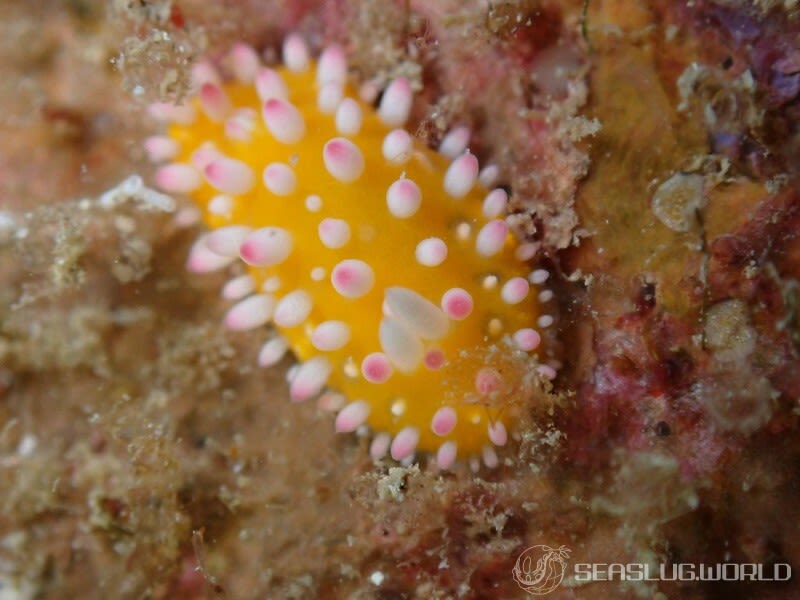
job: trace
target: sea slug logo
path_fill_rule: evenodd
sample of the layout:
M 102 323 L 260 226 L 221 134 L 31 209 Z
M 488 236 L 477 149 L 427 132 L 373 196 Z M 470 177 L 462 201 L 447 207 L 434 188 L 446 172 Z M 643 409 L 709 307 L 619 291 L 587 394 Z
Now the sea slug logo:
M 556 589 L 561 583 L 565 573 L 567 559 L 571 550 L 563 545 L 558 548 L 554 548 L 544 545 L 536 545 L 526 549 L 518 558 L 513 570 L 513 577 L 516 583 L 526 592 L 533 595 L 545 595 Z
M 568 585 L 602 581 L 735 581 L 784 582 L 792 579 L 792 566 L 788 563 L 761 564 L 757 563 L 663 563 L 659 564 L 641 563 L 578 563 L 572 565 Z M 567 563 L 571 550 L 565 546 L 555 548 L 545 545 L 536 545 L 526 549 L 518 558 L 512 572 L 514 581 L 528 594 L 542 596 L 554 591 L 563 581 L 567 568 Z

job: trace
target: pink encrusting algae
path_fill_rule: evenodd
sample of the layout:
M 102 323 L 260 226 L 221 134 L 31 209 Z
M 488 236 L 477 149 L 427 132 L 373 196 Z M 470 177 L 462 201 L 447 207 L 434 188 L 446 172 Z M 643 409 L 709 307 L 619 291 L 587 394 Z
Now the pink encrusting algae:
M 418 450 L 433 452 L 440 468 L 449 468 L 458 456 L 497 466 L 496 446 L 503 446 L 536 377 L 555 377 L 553 368 L 534 359 L 541 350 L 540 329 L 551 325 L 554 319 L 540 309 L 553 295 L 541 287 L 549 278 L 546 270 L 529 268 L 537 246 L 516 242 L 504 218 L 508 196 L 502 188 L 490 189 L 498 169 L 491 166 L 481 171 L 476 157 L 468 151 L 469 129 L 458 126 L 445 136 L 437 153 L 418 143 L 403 127 L 412 109 L 413 92 L 407 79 L 396 79 L 385 88 L 376 111 L 348 86 L 346 53 L 338 46 L 327 47 L 315 63 L 301 37 L 291 34 L 283 44 L 283 67 L 266 68 L 253 48 L 238 43 L 222 63 L 229 81 L 209 62 L 194 68 L 197 97 L 189 105 L 154 104 L 150 113 L 169 124 L 168 135 L 149 138 L 144 145 L 152 160 L 163 164 L 154 177 L 164 191 L 192 196 L 211 230 L 196 242 L 187 261 L 189 270 L 208 273 L 244 261 L 248 273 L 235 275 L 223 288 L 223 297 L 234 302 L 223 322 L 232 330 L 263 329 L 270 332 L 257 360 L 261 366 L 275 365 L 290 349 L 301 361 L 289 370 L 290 394 L 295 402 L 317 397 L 322 408 L 337 412 L 335 428 L 342 433 L 372 429 L 371 455 L 408 462 Z

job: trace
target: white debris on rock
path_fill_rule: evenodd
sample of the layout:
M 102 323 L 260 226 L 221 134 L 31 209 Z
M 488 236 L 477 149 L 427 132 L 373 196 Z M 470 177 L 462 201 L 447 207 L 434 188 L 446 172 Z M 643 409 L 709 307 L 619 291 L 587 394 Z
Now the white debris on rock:
M 144 210 L 168 212 L 174 212 L 176 208 L 174 199 L 167 195 L 147 187 L 139 175 L 131 175 L 116 186 L 105 192 L 98 199 L 98 204 L 105 209 L 111 209 L 131 200 L 135 201 Z
M 663 182 L 656 190 L 652 199 L 652 210 L 656 217 L 666 226 L 676 232 L 688 232 L 698 223 L 696 213 L 704 208 L 706 203 L 706 198 L 704 194 L 704 179 L 701 175 L 677 173 Z

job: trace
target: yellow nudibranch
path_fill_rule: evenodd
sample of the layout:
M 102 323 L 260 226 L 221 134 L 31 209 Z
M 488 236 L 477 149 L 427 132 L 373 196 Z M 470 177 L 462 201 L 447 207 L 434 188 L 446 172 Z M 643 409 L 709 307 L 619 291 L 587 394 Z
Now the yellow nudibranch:
M 155 181 L 166 192 L 188 194 L 197 203 L 210 230 L 193 245 L 187 268 L 199 273 L 222 269 L 241 259 L 248 269 L 225 284 L 222 295 L 233 302 L 224 324 L 235 331 L 273 325 L 257 360 L 263 367 L 277 363 L 289 348 L 301 361 L 289 371 L 290 395 L 295 402 L 319 396 L 321 406 L 337 412 L 336 431 L 351 432 L 369 426 L 374 433 L 370 450 L 375 460 L 389 453 L 396 461 L 411 461 L 417 449 L 435 453 L 437 465 L 446 470 L 459 455 L 493 466 L 499 461 L 493 446 L 503 446 L 521 403 L 513 401 L 530 391 L 531 376 L 518 366 L 532 364 L 541 341 L 538 330 L 554 320 L 539 307 L 553 296 L 548 289 L 535 289 L 547 280 L 548 272 L 527 266 L 537 246 L 515 241 L 504 218 L 507 196 L 503 189 L 486 190 L 496 168 L 479 169 L 476 157 L 467 150 L 469 131 L 461 126 L 446 135 L 437 153 L 418 143 L 403 127 L 412 106 L 412 91 L 407 79 L 395 79 L 384 91 L 376 111 L 348 86 L 346 56 L 339 46 L 329 46 L 315 63 L 301 37 L 291 34 L 283 44 L 283 65 L 274 69 L 263 66 L 253 48 L 237 43 L 223 62 L 228 80 L 210 63 L 201 63 L 193 70 L 198 97 L 186 105 L 155 104 L 150 114 L 169 123 L 167 135 L 148 138 L 144 147 L 153 161 L 169 163 L 158 168 Z M 551 366 L 540 365 L 534 371 L 550 379 L 556 375 Z

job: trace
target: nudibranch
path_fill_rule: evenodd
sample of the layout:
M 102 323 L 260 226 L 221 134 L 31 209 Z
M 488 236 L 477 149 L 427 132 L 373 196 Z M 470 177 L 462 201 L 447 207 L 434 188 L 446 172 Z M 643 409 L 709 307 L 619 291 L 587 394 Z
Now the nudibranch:
M 261 366 L 274 365 L 290 349 L 300 361 L 289 372 L 290 395 L 296 401 L 319 397 L 321 406 L 336 412 L 337 432 L 373 431 L 370 453 L 376 459 L 388 454 L 397 461 L 410 461 L 418 450 L 434 453 L 437 464 L 446 470 L 458 456 L 493 466 L 499 461 L 493 446 L 504 445 L 531 376 L 520 365 L 533 366 L 534 376 L 555 377 L 553 367 L 535 361 L 541 342 L 541 330 L 554 320 L 541 309 L 553 294 L 543 287 L 548 271 L 529 267 L 537 245 L 517 242 L 504 219 L 508 196 L 502 188 L 489 189 L 497 168 L 480 169 L 476 157 L 467 149 L 469 130 L 460 126 L 445 135 L 437 153 L 422 144 L 403 128 L 412 107 L 412 88 L 405 78 L 394 79 L 383 91 L 376 110 L 367 102 L 368 90 L 356 93 L 349 84 L 346 56 L 341 46 L 328 46 L 315 62 L 302 38 L 291 34 L 283 43 L 283 65 L 269 68 L 251 47 L 238 43 L 220 63 L 224 71 L 204 61 L 193 69 L 198 96 L 185 105 L 155 104 L 150 113 L 169 124 L 166 135 L 147 138 L 145 147 L 152 160 L 163 163 L 155 174 L 156 183 L 167 192 L 191 196 L 210 230 L 196 241 L 187 262 L 190 271 L 207 272 L 243 263 L 221 292 L 233 303 L 223 322 L 233 331 L 264 327 L 269 333 L 257 359 Z

